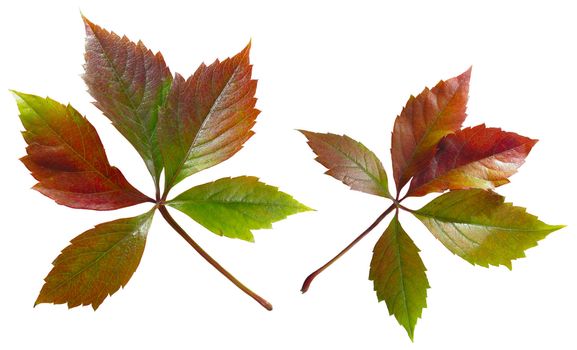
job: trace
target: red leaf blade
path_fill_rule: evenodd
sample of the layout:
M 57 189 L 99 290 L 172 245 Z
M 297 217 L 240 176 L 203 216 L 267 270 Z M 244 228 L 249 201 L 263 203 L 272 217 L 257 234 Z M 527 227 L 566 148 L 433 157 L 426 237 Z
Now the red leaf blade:
M 434 154 L 436 144 L 446 135 L 459 129 L 466 116 L 466 105 L 468 96 L 471 68 L 462 74 L 446 81 L 441 81 L 432 89 L 425 88 L 418 96 L 410 98 L 400 115 L 396 118 L 392 135 L 392 144 L 391 149 L 393 169 L 393 174 L 398 191 L 423 167 Z
M 345 135 L 324 134 L 301 130 L 300 131 L 308 140 L 308 144 L 317 156 L 316 160 L 328 169 L 325 173 L 339 180 L 350 187 L 351 189 L 388 198 L 391 198 L 388 188 L 388 182 L 387 175 L 381 162 L 376 155 L 362 144 Z
M 511 132 L 505 132 L 498 128 L 486 128 L 484 124 L 470 128 L 466 128 L 455 133 L 448 135 L 439 142 L 437 151 L 427 167 L 413 178 L 409 189 L 408 196 L 422 196 L 432 192 L 441 192 L 448 190 L 477 188 L 482 189 L 492 189 L 509 182 L 508 178 L 517 171 L 537 141 Z
M 85 73 L 83 77 L 90 93 L 96 100 L 94 104 L 108 117 L 123 136 L 132 144 L 143 159 L 149 171 L 157 184 L 162 170 L 162 159 L 158 144 L 156 129 L 159 109 L 164 103 L 172 78 L 171 74 L 160 53 L 155 54 L 145 46 L 142 42 L 134 43 L 126 37 L 121 37 L 100 27 L 83 17 L 86 29 Z
M 37 96 L 14 92 L 20 113 L 20 118 L 25 129 L 23 136 L 28 145 L 26 149 L 28 154 L 21 159 L 38 183 L 33 187 L 59 204 L 75 208 L 98 210 L 111 210 L 134 205 L 152 200 L 131 186 L 119 170 L 109 164 L 104 148 L 94 127 L 70 105 L 65 106 L 49 98 L 45 99 Z
M 168 96 L 166 107 L 161 112 L 159 118 L 159 138 L 166 174 L 165 188 L 169 189 L 188 176 L 220 163 L 234 155 L 253 134 L 252 128 L 260 111 L 254 108 L 256 103 L 255 95 L 257 84 L 256 80 L 251 79 L 252 69 L 249 58 L 250 43 L 240 53 L 221 62 L 217 60 L 209 66 L 202 64 L 193 75 L 186 80 L 177 74 Z

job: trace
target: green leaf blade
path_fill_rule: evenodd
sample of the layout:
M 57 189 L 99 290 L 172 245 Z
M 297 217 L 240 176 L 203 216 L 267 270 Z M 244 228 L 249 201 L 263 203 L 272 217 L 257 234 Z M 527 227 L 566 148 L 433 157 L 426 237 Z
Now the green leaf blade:
M 390 315 L 394 315 L 397 320 L 406 330 L 411 340 L 413 340 L 415 326 L 422 313 L 422 309 L 426 307 L 427 290 L 430 286 L 426 274 L 426 269 L 419 255 L 419 250 L 411 239 L 401 226 L 398 220 L 398 214 L 396 214 L 383 234 L 376 244 L 373 253 L 373 257 L 371 261 L 369 279 L 373 281 L 378 300 L 385 301 Z
M 160 53 L 155 54 L 144 46 L 142 42 L 134 43 L 126 37 L 121 37 L 100 27 L 83 17 L 86 29 L 85 70 L 83 77 L 90 93 L 97 102 L 93 103 L 108 117 L 123 136 L 133 145 L 144 161 L 156 184 L 158 183 L 163 166 L 162 158 L 157 139 L 157 125 L 159 108 L 164 104 L 172 79 L 170 71 Z
M 168 205 L 181 211 L 215 234 L 250 241 L 255 241 L 251 229 L 267 229 L 272 227 L 272 223 L 283 219 L 290 215 L 311 210 L 295 200 L 289 195 L 280 191 L 276 187 L 270 186 L 258 181 L 257 177 L 242 176 L 233 178 L 224 178 L 208 183 L 194 187 L 182 193 L 172 200 L 167 202 Z
M 136 217 L 121 219 L 100 224 L 74 238 L 69 246 L 65 248 L 53 263 L 54 267 L 47 276 L 35 304 L 46 303 L 62 304 L 67 303 L 69 308 L 91 304 L 95 310 L 99 307 L 106 297 L 113 294 L 127 284 L 140 262 L 145 247 L 146 239 L 153 217 L 154 209 L 146 213 Z
M 525 257 L 525 250 L 537 245 L 538 241 L 544 238 L 549 234 L 563 227 L 562 225 L 548 225 L 541 221 L 537 217 L 526 212 L 524 208 L 505 203 L 503 197 L 494 192 L 477 189 L 457 190 L 443 194 L 413 213 L 449 250 L 472 264 L 488 267 L 490 265 L 503 265 L 512 268 L 511 262 L 515 259 Z
M 188 176 L 223 162 L 238 152 L 246 141 L 255 133 L 251 130 L 260 111 L 255 108 L 257 81 L 252 79 L 252 66 L 249 59 L 250 43 L 240 53 L 221 62 L 217 60 L 209 66 L 202 64 L 193 75 L 186 80 L 177 74 L 168 96 L 166 106 L 161 112 L 159 118 L 159 139 L 165 167 L 165 192 Z
M 324 134 L 301 130 L 300 131 L 308 140 L 308 144 L 317 156 L 316 160 L 328 169 L 325 173 L 341 181 L 352 189 L 359 191 L 384 197 L 391 198 L 388 187 L 388 180 L 386 172 L 381 162 L 374 153 L 367 148 L 361 143 L 345 135 L 339 135 L 328 133 Z

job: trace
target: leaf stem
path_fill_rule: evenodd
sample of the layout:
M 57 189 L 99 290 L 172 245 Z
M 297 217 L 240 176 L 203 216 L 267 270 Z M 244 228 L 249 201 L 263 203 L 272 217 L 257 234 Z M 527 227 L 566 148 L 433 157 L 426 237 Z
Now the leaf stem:
M 321 267 L 309 275 L 305 280 L 302 286 L 301 291 L 303 293 L 307 292 L 313 280 L 322 272 L 347 252 L 355 245 L 361 240 L 371 231 L 390 213 L 396 208 L 398 203 L 394 203 L 384 211 L 372 224 L 345 248 L 333 258 Z
M 238 280 L 226 270 L 194 241 L 174 219 L 169 213 L 164 205 L 161 204 L 157 207 L 164 218 L 172 228 L 204 258 L 208 262 L 235 285 L 245 293 L 255 300 L 265 308 L 270 311 L 272 310 L 272 305 L 266 300 L 252 291 Z

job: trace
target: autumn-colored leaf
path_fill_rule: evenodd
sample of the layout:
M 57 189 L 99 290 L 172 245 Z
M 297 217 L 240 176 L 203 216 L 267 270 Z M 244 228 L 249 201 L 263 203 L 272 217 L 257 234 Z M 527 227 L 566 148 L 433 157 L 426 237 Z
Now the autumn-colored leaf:
M 124 287 L 128 282 L 139 264 L 145 247 L 146 239 L 153 217 L 154 210 L 139 216 L 116 220 L 98 225 L 74 238 L 69 246 L 65 248 L 53 263 L 54 267 L 45 279 L 45 283 L 34 305 L 41 303 L 51 303 L 58 304 L 67 303 L 69 308 L 90 304 L 96 310 L 106 297 L 115 293 L 120 287 Z
M 398 214 L 396 214 L 390 224 L 374 247 L 370 270 L 369 279 L 374 282 L 374 287 L 379 301 L 385 300 L 390 315 L 395 315 L 397 320 L 406 330 L 409 336 L 413 341 L 415 325 L 423 310 L 426 306 L 427 289 L 430 287 L 426 275 L 426 269 L 419 255 L 419 250 L 401 226 L 398 220 Z
M 505 203 L 503 197 L 491 191 L 476 189 L 451 191 L 438 197 L 422 208 L 413 213 L 449 250 L 471 263 L 487 267 L 489 265 L 504 265 L 511 269 L 511 261 L 525 256 L 524 251 L 536 245 L 538 241 L 544 238 L 550 233 L 564 227 L 560 225 L 554 226 L 545 224 L 536 217 L 526 212 L 524 208 Z
M 249 61 L 250 42 L 246 48 L 236 55 L 221 62 L 217 60 L 209 66 L 202 64 L 192 76 L 186 80 L 177 73 L 169 93 L 166 107 L 161 111 L 159 123 L 159 136 L 165 169 L 165 190 L 169 190 L 173 186 L 188 176 L 217 164 L 229 158 L 242 148 L 243 143 L 253 135 L 251 129 L 259 112 L 255 107 L 256 100 L 255 95 L 257 81 L 251 79 L 252 66 Z
M 563 227 L 547 225 L 521 208 L 504 202 L 504 198 L 490 190 L 509 182 L 509 177 L 517 171 L 537 141 L 514 133 L 483 126 L 461 129 L 466 113 L 471 69 L 456 77 L 439 83 L 432 90 L 426 89 L 416 97 L 411 96 L 401 114 L 396 118 L 392 135 L 391 157 L 397 196 L 390 198 L 384 168 L 375 155 L 360 143 L 344 136 L 303 131 L 309 145 L 317 155 L 316 160 L 329 169 L 325 172 L 357 190 L 385 197 L 393 201 L 372 223 L 349 244 L 331 259 L 306 277 L 301 288 L 302 293 L 307 292 L 314 279 L 351 249 L 374 229 L 392 212 L 397 213 L 374 248 L 369 277 L 372 281 L 379 301 L 385 300 L 390 314 L 394 314 L 412 340 L 416 323 L 426 305 L 428 282 L 418 249 L 401 226 L 398 217 L 398 210 L 412 212 L 451 251 L 473 264 L 483 265 L 504 265 L 511 268 L 511 261 L 524 256 L 524 252 L 550 233 Z M 451 190 L 418 210 L 413 210 L 401 204 L 407 197 Z M 410 181 L 410 186 L 405 195 L 400 195 L 402 189 Z
M 324 134 L 301 130 L 301 132 L 307 137 L 309 145 L 317 156 L 316 160 L 328 169 L 325 173 L 341 181 L 355 190 L 384 197 L 391 198 L 388 188 L 388 182 L 387 175 L 381 162 L 372 151 L 368 149 L 362 144 L 345 135 Z
M 425 88 L 417 97 L 411 96 L 401 113 L 395 120 L 392 136 L 391 152 L 392 156 L 393 174 L 398 191 L 418 172 L 425 166 L 434 154 L 437 143 L 445 136 L 458 130 L 465 119 L 471 69 L 460 75 L 445 81 L 441 81 L 432 89 Z
M 22 134 L 28 145 L 27 154 L 21 160 L 39 182 L 33 188 L 60 204 L 75 208 L 99 210 L 110 210 L 130 206 L 152 200 L 130 185 L 118 168 L 110 165 L 103 146 L 94 127 L 72 107 L 63 105 L 49 98 L 44 98 L 19 92 L 14 92 L 20 113 L 20 118 L 25 130 Z
M 491 189 L 509 182 L 508 178 L 515 173 L 537 141 L 511 132 L 505 132 L 498 128 L 486 128 L 484 124 L 471 128 L 465 128 L 447 136 L 440 141 L 436 154 L 431 160 L 428 166 L 412 179 L 408 193 L 409 196 L 421 196 L 433 192 L 442 192 L 446 190 L 475 188 L 484 189 Z
M 83 17 L 86 29 L 85 73 L 84 78 L 90 93 L 96 100 L 95 105 L 111 120 L 113 124 L 128 141 L 132 144 L 143 159 L 155 182 L 158 183 L 162 169 L 162 160 L 157 138 L 157 125 L 159 108 L 163 105 L 172 80 L 172 76 L 160 53 L 155 54 L 144 46 L 143 42 L 133 43 L 126 36 L 121 37 L 100 27 Z
M 86 28 L 85 81 L 96 105 L 135 148 L 143 159 L 155 183 L 155 199 L 149 198 L 130 185 L 119 170 L 109 164 L 104 148 L 94 127 L 70 105 L 64 106 L 50 99 L 15 92 L 21 119 L 25 129 L 23 136 L 28 145 L 23 162 L 39 182 L 34 188 L 61 204 L 76 208 L 110 210 L 147 202 L 155 203 L 150 212 L 140 216 L 101 224 L 75 238 L 56 260 L 36 303 L 68 303 L 69 307 L 91 304 L 95 310 L 105 299 L 127 283 L 140 262 L 152 216 L 157 209 L 170 226 L 202 257 L 237 287 L 268 310 L 273 310 L 270 303 L 243 284 L 213 258 L 176 222 L 165 205 L 172 205 L 217 234 L 253 241 L 251 230 L 271 227 L 272 223 L 296 213 L 311 210 L 276 188 L 260 182 L 254 177 L 226 178 L 190 189 L 168 202 L 169 190 L 187 176 L 222 162 L 236 153 L 253 133 L 251 129 L 259 112 L 255 107 L 256 80 L 251 80 L 252 66 L 249 61 L 250 43 L 234 57 L 199 67 L 194 75 L 186 80 L 177 73 L 174 80 L 160 53 L 154 54 L 140 42 L 136 43 L 98 26 L 82 16 Z M 161 191 L 159 179 L 165 168 L 165 189 Z
M 270 186 L 258 181 L 256 177 L 243 176 L 232 178 L 223 178 L 213 182 L 194 187 L 182 193 L 166 204 L 181 211 L 214 233 L 232 238 L 237 238 L 249 241 L 255 240 L 250 230 L 271 228 L 272 223 L 283 219 L 290 215 L 311 210 L 295 200 L 289 195 L 280 191 L 276 187 Z

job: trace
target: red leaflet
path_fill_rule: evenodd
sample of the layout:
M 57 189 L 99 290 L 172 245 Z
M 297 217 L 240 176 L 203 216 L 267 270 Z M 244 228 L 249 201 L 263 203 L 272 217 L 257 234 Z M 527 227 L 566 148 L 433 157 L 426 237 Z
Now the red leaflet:
M 334 177 L 349 186 L 354 190 L 385 197 L 392 198 L 389 192 L 387 175 L 381 162 L 372 151 L 368 149 L 362 144 L 345 135 L 324 134 L 301 130 L 308 140 L 308 144 L 317 156 L 316 160 L 328 169 L 326 174 Z
M 168 96 L 166 106 L 160 114 L 158 134 L 165 167 L 165 189 L 169 189 L 174 185 L 190 175 L 220 163 L 229 158 L 241 149 L 244 142 L 254 134 L 251 130 L 260 111 L 255 109 L 257 80 L 251 80 L 252 66 L 249 61 L 250 43 L 236 55 L 221 62 L 217 60 L 208 66 L 201 64 L 194 74 L 185 81 L 183 77 L 177 74 Z
M 461 75 L 446 81 L 441 81 L 432 89 L 425 88 L 417 97 L 411 96 L 400 115 L 396 118 L 392 135 L 392 145 L 391 150 L 392 156 L 393 174 L 398 191 L 418 172 L 426 165 L 434 153 L 436 144 L 446 135 L 459 129 L 466 116 L 466 105 L 468 96 L 471 68 Z
M 412 180 L 408 194 L 410 196 L 421 196 L 433 192 L 442 192 L 446 190 L 477 188 L 484 189 L 491 189 L 509 182 L 508 178 L 515 173 L 537 141 L 511 132 L 505 132 L 498 128 L 487 128 L 483 124 L 472 128 L 466 128 L 449 135 L 440 141 L 437 152 L 428 165 L 418 174 Z
M 27 151 L 28 155 L 21 159 L 38 182 L 33 188 L 61 204 L 75 208 L 99 210 L 111 210 L 134 205 L 151 200 L 128 183 L 118 168 L 110 165 L 99 137 L 93 126 L 70 105 L 65 106 L 51 99 L 21 93 L 15 92 L 21 120 L 25 129 L 23 136 L 28 144 Z
M 136 149 L 143 159 L 155 182 L 158 183 L 162 167 L 162 161 L 156 134 L 156 128 L 159 109 L 163 104 L 172 79 L 170 72 L 160 53 L 155 54 L 144 46 L 142 42 L 134 43 L 126 37 L 121 37 L 100 27 L 83 17 L 86 29 L 86 50 L 85 57 L 86 61 L 84 78 L 90 93 L 96 100 L 94 104 L 111 120 L 113 124 L 120 132 Z

